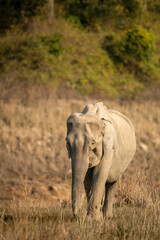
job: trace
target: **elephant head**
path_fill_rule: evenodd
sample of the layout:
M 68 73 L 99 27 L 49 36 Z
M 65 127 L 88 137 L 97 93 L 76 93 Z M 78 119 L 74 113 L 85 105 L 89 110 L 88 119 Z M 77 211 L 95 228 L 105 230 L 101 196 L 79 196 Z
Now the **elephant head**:
M 102 146 L 103 140 L 103 121 L 95 114 L 91 114 L 74 113 L 68 118 L 67 123 L 67 131 L 66 144 L 68 151 L 69 156 L 71 159 L 72 165 L 71 163 L 72 169 L 72 204 L 73 214 L 76 216 L 81 205 L 81 197 L 82 199 L 81 193 L 84 186 L 84 179 L 88 168 L 98 165 L 103 154 Z

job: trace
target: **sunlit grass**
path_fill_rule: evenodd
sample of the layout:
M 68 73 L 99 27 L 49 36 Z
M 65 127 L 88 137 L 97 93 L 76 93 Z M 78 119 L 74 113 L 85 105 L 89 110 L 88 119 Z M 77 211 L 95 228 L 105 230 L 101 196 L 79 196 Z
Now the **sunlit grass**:
M 2 239 L 20 239 L 28 240 L 35 239 L 85 239 L 134 239 L 157 240 L 160 233 L 160 229 L 158 228 L 159 220 L 159 214 L 160 206 L 156 203 L 149 207 L 125 206 L 117 207 L 115 211 L 115 216 L 111 219 L 107 219 L 100 222 L 93 221 L 87 222 L 82 214 L 76 221 L 73 217 L 70 204 L 55 206 L 53 202 L 39 200 L 29 201 L 15 201 L 11 203 L 5 208 L 1 207 L 0 212 L 0 235 Z

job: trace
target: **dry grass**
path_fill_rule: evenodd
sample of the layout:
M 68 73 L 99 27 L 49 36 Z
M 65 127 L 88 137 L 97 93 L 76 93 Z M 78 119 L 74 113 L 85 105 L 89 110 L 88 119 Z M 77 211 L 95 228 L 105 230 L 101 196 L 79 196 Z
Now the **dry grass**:
M 86 222 L 84 216 L 83 211 L 81 217 L 77 220 L 73 219 L 70 203 L 66 202 L 60 205 L 54 205 L 53 202 L 41 200 L 37 202 L 37 200 L 27 201 L 15 201 L 7 206 L 2 208 L 1 207 L 0 230 L 0 239 L 15 240 L 20 239 L 30 240 L 34 239 L 38 240 L 47 239 L 63 239 L 67 240 L 74 239 L 86 239 L 90 240 L 99 239 L 113 239 L 117 240 L 121 239 L 142 240 L 140 239 L 149 240 L 153 239 L 157 240 L 160 234 L 159 223 L 159 214 L 160 206 L 156 203 L 149 207 L 142 208 L 144 207 L 123 206 L 120 208 L 116 208 L 116 217 L 100 222 Z
M 35 98 L 35 92 L 29 92 L 25 98 L 13 96 L 9 98 L 3 97 L 0 101 L 0 185 L 0 239 L 14 240 L 31 239 L 110 239 L 126 239 L 135 240 L 142 239 L 149 240 L 153 239 L 157 240 L 160 235 L 159 225 L 160 204 L 159 206 L 160 184 L 159 176 L 160 172 L 160 109 L 157 101 L 129 102 L 125 102 L 102 100 L 109 108 L 116 109 L 127 115 L 132 121 L 135 127 L 137 139 L 137 151 L 134 160 L 121 178 L 117 187 L 115 210 L 116 217 L 100 223 L 96 222 L 84 222 L 84 211 L 78 220 L 74 220 L 72 216 L 70 202 L 70 189 L 71 175 L 70 162 L 67 156 L 67 152 L 65 148 L 66 120 L 70 113 L 81 111 L 87 103 L 94 103 L 98 100 L 88 98 L 76 100 L 74 99 L 60 99 L 55 97 L 51 94 L 43 98 L 39 96 Z

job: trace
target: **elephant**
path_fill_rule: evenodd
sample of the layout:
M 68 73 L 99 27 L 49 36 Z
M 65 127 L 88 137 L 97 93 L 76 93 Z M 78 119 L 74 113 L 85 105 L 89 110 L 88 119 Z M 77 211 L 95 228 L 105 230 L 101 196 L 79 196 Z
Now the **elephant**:
M 94 104 L 88 104 L 81 113 L 72 113 L 67 120 L 67 129 L 66 146 L 68 150 L 68 154 L 71 159 L 72 175 L 72 209 L 74 217 L 77 217 L 82 204 L 82 192 L 85 190 L 88 206 L 87 217 L 91 219 L 98 219 L 102 217 L 112 217 L 113 194 L 117 181 L 119 178 L 129 165 L 132 160 L 136 150 L 136 140 L 134 127 L 130 120 L 126 116 L 119 112 L 114 110 L 109 109 L 101 102 Z

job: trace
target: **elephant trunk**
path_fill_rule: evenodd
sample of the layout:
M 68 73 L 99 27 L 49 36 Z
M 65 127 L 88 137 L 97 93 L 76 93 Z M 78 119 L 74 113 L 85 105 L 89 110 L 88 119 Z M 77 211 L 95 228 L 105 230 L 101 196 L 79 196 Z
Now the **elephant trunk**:
M 73 160 L 72 161 L 72 208 L 74 216 L 76 217 L 81 206 L 82 202 L 82 194 L 84 187 L 84 180 L 88 167 L 88 163 L 87 159 L 83 158 L 85 157 L 83 155 L 82 158 L 78 159 L 77 158 Z

